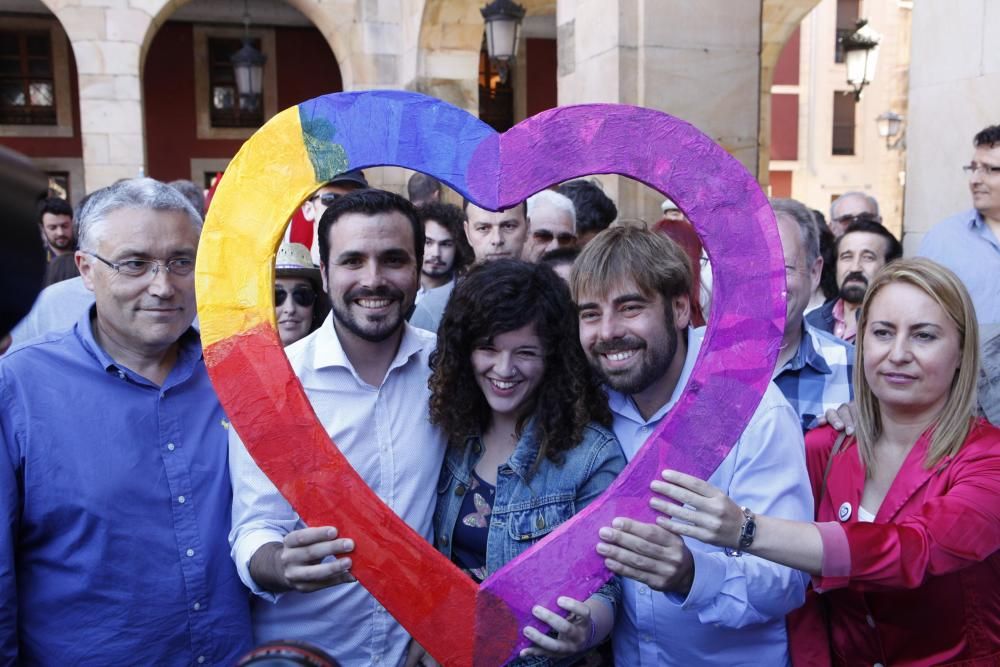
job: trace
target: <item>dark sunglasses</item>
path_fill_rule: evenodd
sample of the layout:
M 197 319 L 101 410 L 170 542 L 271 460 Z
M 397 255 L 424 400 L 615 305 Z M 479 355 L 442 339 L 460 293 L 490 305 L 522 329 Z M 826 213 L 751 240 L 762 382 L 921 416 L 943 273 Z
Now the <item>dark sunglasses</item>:
M 836 217 L 834 221 L 840 223 L 846 227 L 851 224 L 862 221 L 874 223 L 878 223 L 879 219 L 875 215 L 868 213 L 860 213 L 858 214 L 849 214 Z
M 325 207 L 331 206 L 336 200 L 342 196 L 340 193 L 323 193 L 309 198 L 309 202 L 314 202 L 318 199 Z
M 532 232 L 533 238 L 540 243 L 551 243 L 554 239 L 558 239 L 558 244 L 561 246 L 571 245 L 576 243 L 577 239 L 576 235 L 568 233 L 553 234 L 552 231 L 540 229 Z
M 306 287 L 296 287 L 291 293 L 292 298 L 296 304 L 302 307 L 308 307 L 313 306 L 317 299 L 317 295 L 313 290 Z M 275 307 L 281 307 L 284 303 L 288 294 L 284 289 L 275 288 Z

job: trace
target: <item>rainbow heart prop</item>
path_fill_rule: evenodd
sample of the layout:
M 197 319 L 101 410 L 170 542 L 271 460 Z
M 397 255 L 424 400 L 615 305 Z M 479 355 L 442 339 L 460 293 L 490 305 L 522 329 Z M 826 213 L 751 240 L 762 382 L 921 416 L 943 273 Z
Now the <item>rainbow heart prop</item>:
M 356 541 L 352 573 L 434 657 L 447 666 L 496 665 L 510 659 L 527 643 L 519 630 L 527 624 L 547 630 L 529 613 L 535 603 L 554 608 L 559 594 L 585 599 L 610 576 L 594 549 L 598 529 L 620 515 L 651 522 L 648 484 L 665 466 L 707 478 L 725 458 L 759 403 L 775 364 L 785 317 L 783 258 L 772 211 L 753 177 L 733 158 L 693 126 L 658 111 L 619 105 L 586 105 L 553 109 L 526 120 L 501 135 L 461 109 L 422 95 L 394 91 L 330 94 L 282 111 L 249 139 L 232 162 L 214 198 L 202 235 L 196 281 L 206 363 L 220 399 L 254 459 L 308 525 L 334 525 Z M 714 264 L 714 303 L 702 350 L 682 397 L 604 496 L 478 586 L 406 525 L 367 486 L 327 437 L 290 367 L 275 328 L 273 259 L 286 221 L 305 197 L 340 172 L 379 165 L 396 165 L 432 174 L 485 209 L 505 209 L 552 184 L 586 174 L 618 172 L 668 194 L 690 216 Z

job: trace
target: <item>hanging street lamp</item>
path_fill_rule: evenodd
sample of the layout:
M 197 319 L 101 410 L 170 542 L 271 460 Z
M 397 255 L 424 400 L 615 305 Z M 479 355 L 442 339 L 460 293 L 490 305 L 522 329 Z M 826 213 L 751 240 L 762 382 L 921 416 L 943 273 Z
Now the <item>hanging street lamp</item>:
M 229 58 L 233 66 L 239 97 L 240 109 L 251 111 L 257 109 L 261 99 L 262 91 L 262 73 L 267 58 L 252 45 L 249 34 L 250 17 L 246 0 L 244 0 L 244 13 L 243 17 L 244 35 L 241 48 Z
M 526 12 L 524 7 L 511 0 L 494 0 L 480 10 L 485 22 L 487 50 L 490 60 L 496 65 L 499 72 L 501 82 L 506 83 L 511 66 L 516 56 L 517 48 L 521 30 L 521 24 Z

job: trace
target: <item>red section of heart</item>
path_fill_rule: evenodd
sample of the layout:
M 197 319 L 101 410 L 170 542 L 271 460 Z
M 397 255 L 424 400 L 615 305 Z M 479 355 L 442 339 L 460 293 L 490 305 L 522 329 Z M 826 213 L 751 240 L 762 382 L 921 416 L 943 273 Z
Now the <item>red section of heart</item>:
M 335 525 L 341 535 L 355 540 L 352 573 L 437 660 L 449 666 L 471 667 L 476 643 L 476 665 L 499 665 L 506 657 L 520 630 L 502 601 L 487 593 L 477 601 L 478 586 L 397 516 L 366 484 L 325 433 L 289 363 L 276 333 L 268 323 L 205 348 L 205 360 L 218 395 L 228 397 L 226 408 L 231 422 L 240 424 L 240 435 L 259 466 L 309 526 Z M 490 620 L 486 627 L 476 627 L 477 612 Z

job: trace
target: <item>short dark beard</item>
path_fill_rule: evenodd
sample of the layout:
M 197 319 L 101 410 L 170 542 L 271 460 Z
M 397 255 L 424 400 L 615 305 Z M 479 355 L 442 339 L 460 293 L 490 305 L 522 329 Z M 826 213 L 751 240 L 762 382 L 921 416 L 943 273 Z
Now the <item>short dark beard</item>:
M 666 315 L 667 345 L 665 350 L 649 349 L 649 342 L 633 337 L 627 337 L 603 343 L 594 344 L 588 353 L 592 367 L 605 384 L 622 394 L 631 395 L 640 393 L 652 385 L 667 373 L 677 352 L 679 344 L 679 334 L 675 326 L 672 310 L 669 302 L 664 298 Z M 649 352 L 649 355 L 639 369 L 628 374 L 608 374 L 594 356 L 617 351 L 637 348 Z
M 348 331 L 365 341 L 377 343 L 388 339 L 402 327 L 404 322 L 404 307 L 405 295 L 398 289 L 387 286 L 381 286 L 375 289 L 357 288 L 337 298 L 330 293 L 330 297 L 334 319 Z M 354 317 L 350 309 L 350 302 L 363 297 L 384 298 L 394 299 L 398 305 L 398 317 L 394 322 L 386 320 L 376 323 L 374 330 L 367 330 Z
M 863 300 L 868 288 L 869 282 L 862 272 L 853 272 L 846 275 L 839 291 L 839 296 L 842 300 L 855 305 L 860 304 Z M 863 283 L 863 287 L 859 286 L 857 282 L 848 283 L 855 280 L 859 280 Z

